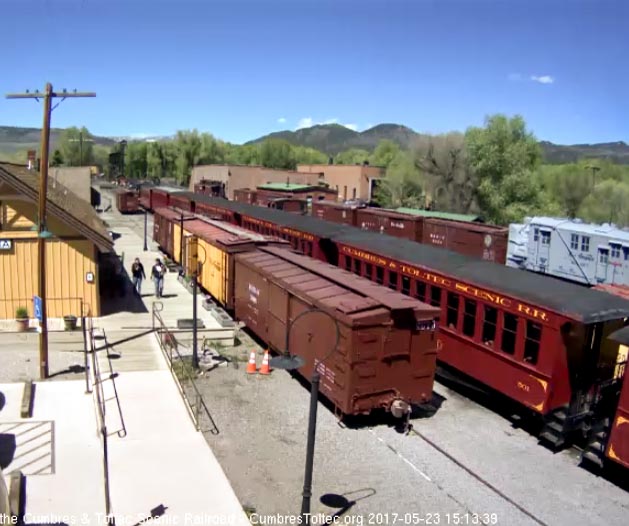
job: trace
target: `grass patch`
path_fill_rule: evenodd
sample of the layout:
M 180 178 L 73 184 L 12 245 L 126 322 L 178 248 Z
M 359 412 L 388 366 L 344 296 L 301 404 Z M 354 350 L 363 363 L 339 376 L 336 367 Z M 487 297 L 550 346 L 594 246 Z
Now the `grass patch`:
M 173 360 L 172 367 L 174 372 L 178 379 L 181 384 L 183 384 L 190 380 L 195 378 L 197 374 L 192 364 L 192 357 L 184 357 L 180 359 Z

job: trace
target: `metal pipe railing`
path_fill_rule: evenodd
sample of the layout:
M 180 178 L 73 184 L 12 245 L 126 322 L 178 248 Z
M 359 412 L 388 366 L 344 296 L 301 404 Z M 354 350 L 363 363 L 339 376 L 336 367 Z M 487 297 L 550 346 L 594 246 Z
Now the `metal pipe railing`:
M 220 432 L 214 420 L 192 375 L 185 366 L 184 360 L 178 349 L 178 346 L 173 334 L 166 326 L 160 313 L 163 309 L 163 303 L 154 301 L 152 311 L 152 323 L 155 330 L 161 350 L 168 362 L 169 369 L 194 425 L 197 431 L 208 432 L 215 435 Z M 181 373 L 184 380 L 189 382 L 194 392 L 194 403 L 192 403 L 183 385 L 175 372 L 173 358 L 177 359 L 181 366 Z M 210 429 L 204 430 L 201 429 L 201 411 L 202 409 L 211 424 Z

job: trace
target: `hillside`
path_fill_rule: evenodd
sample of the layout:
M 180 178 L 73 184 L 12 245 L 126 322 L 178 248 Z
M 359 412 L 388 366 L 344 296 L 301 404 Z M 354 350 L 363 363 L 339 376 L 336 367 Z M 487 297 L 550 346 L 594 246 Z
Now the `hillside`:
M 264 136 L 249 142 L 246 144 L 256 144 L 270 138 L 277 138 L 286 140 L 292 144 L 314 148 L 330 155 L 335 155 L 350 148 L 360 148 L 372 151 L 381 140 L 388 139 L 405 148 L 412 146 L 421 135 L 406 126 L 394 124 L 382 124 L 361 132 L 357 132 L 336 124 L 330 125 L 319 125 L 295 131 L 283 131 Z M 621 164 L 629 164 L 629 145 L 623 142 L 592 144 L 564 145 L 557 145 L 547 141 L 540 141 L 546 163 L 555 164 L 573 162 L 583 158 L 606 158 Z
M 41 130 L 37 128 L 29 128 L 5 126 L 0 126 L 0 152 L 5 153 L 12 153 L 19 150 L 32 149 L 39 149 L 41 137 Z M 51 145 L 51 151 L 57 147 L 63 129 L 53 128 L 50 135 Z M 106 146 L 111 146 L 116 143 L 113 139 L 104 137 L 90 136 L 94 140 L 94 144 L 98 144 Z

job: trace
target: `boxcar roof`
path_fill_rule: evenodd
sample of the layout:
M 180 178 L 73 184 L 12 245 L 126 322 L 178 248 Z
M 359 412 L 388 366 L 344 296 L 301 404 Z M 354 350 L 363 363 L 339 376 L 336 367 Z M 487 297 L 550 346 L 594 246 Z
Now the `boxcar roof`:
M 197 200 L 229 209 L 277 224 L 301 230 L 317 236 L 352 245 L 385 257 L 400 260 L 451 276 L 481 287 L 486 287 L 520 299 L 535 306 L 545 307 L 569 317 L 588 323 L 629 317 L 629 301 L 613 295 L 551 277 L 513 268 L 452 252 L 445 249 L 359 229 L 346 225 L 333 223 L 309 216 L 303 216 L 254 205 L 194 194 Z
M 629 317 L 629 301 L 613 295 L 554 278 L 477 259 L 429 245 L 404 240 L 389 236 L 353 229 L 353 232 L 334 235 L 334 240 L 367 250 L 379 255 L 421 266 L 459 279 L 481 287 L 486 287 L 518 298 L 535 306 L 546 307 L 564 315 L 587 323 Z

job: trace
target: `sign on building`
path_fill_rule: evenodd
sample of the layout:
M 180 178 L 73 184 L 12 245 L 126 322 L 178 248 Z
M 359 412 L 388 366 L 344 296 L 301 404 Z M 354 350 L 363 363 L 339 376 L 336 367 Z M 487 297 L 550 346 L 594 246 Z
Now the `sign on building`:
M 11 250 L 12 246 L 12 240 L 8 239 L 0 239 L 0 250 Z

